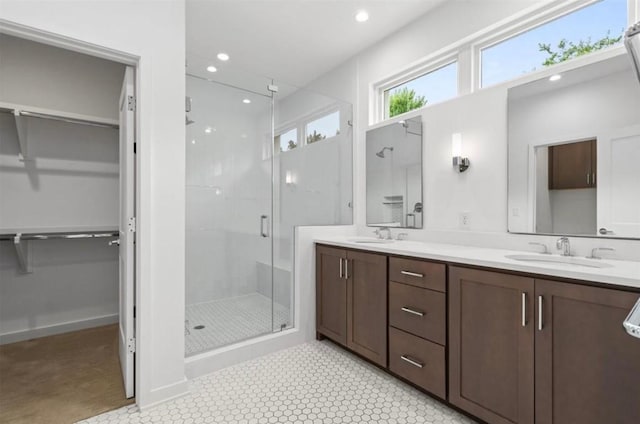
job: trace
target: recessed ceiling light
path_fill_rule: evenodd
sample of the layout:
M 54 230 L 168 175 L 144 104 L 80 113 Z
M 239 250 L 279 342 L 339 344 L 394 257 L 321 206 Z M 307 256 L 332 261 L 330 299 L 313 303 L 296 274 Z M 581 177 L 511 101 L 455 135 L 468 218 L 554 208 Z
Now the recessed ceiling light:
M 248 104 L 252 103 L 251 102 L 251 100 L 246 98 L 244 100 L 243 98 L 243 103 Z
M 558 74 L 556 74 L 549 77 L 549 81 L 553 81 L 552 82 L 560 80 L 562 77 L 562 75 Z
M 191 141 L 192 144 L 196 144 L 196 140 L 194 139 L 192 140 Z
M 214 66 L 210 65 L 209 67 L 208 65 L 206 69 L 207 71 L 212 73 L 217 71 L 217 68 Z
M 364 10 L 361 10 L 357 12 L 355 16 L 355 20 L 358 22 L 364 22 L 368 21 L 369 17 L 369 16 L 368 12 Z
M 208 134 L 212 132 L 212 128 L 210 127 L 206 127 L 204 131 Z
M 222 52 L 217 55 L 217 58 L 222 61 L 226 61 L 229 60 L 229 55 L 223 52 Z

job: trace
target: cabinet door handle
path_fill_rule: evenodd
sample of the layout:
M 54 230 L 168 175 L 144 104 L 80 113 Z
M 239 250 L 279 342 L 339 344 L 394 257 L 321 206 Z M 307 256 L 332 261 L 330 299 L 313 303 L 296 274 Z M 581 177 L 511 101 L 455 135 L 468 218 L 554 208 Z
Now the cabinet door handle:
M 592 174 L 592 185 L 595 185 L 596 183 L 596 175 L 594 171 Z
M 345 279 L 349 279 L 349 259 L 344 259 L 345 263 L 345 270 L 344 277 Z
M 339 278 L 342 279 L 344 275 L 343 268 L 343 258 L 339 258 Z
M 414 277 L 423 278 L 424 278 L 424 275 L 419 273 L 416 273 L 408 271 L 403 270 L 402 269 L 401 274 Z
M 413 309 L 406 307 L 402 307 L 401 310 L 408 313 L 422 317 L 426 314 L 423 312 L 417 311 Z
M 590 173 L 587 173 L 586 175 L 586 179 L 587 185 L 590 185 Z
M 412 365 L 419 368 L 423 368 L 424 366 L 424 364 L 405 355 L 401 355 L 400 358 L 406 362 L 407 362 Z
M 526 327 L 527 323 L 526 316 L 526 308 L 527 298 L 527 294 L 523 292 L 522 295 L 522 327 Z
M 538 330 L 541 331 L 543 330 L 543 296 L 538 296 Z

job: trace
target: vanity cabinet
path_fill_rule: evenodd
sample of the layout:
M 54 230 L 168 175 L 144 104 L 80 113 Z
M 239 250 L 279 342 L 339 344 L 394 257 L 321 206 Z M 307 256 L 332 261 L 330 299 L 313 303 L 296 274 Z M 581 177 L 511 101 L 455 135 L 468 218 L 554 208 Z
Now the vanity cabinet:
M 550 190 L 591 188 L 596 187 L 596 173 L 597 165 L 596 140 L 590 140 L 586 141 L 551 146 L 549 148 L 549 167 L 548 174 Z
M 489 423 L 496 424 L 516 423 L 533 424 L 534 418 L 534 279 L 500 273 L 450 266 L 449 274 L 449 402 Z
M 640 343 L 625 332 L 622 322 L 638 298 L 638 293 L 512 275 L 452 266 L 449 275 L 449 372 L 450 378 L 449 399 L 451 403 L 492 424 L 519 423 L 552 424 L 640 423 Z
M 387 256 L 383 255 L 346 249 L 340 249 L 324 246 L 317 246 L 316 251 L 316 323 L 317 332 L 345 346 L 382 367 L 387 367 Z
M 348 348 L 409 382 L 489 424 L 640 424 L 640 340 L 626 334 L 622 323 L 640 296 L 639 292 L 598 286 L 593 283 L 555 281 L 533 275 L 375 253 L 316 245 L 317 332 Z
M 544 280 L 536 280 L 536 300 L 541 316 L 537 317 L 535 343 L 535 374 L 536 424 L 557 424 L 574 423 L 589 424 L 618 423 L 623 424 L 640 423 L 640 340 L 629 336 L 623 328 L 622 323 L 640 294 L 617 290 Z
M 391 372 L 442 398 L 446 397 L 446 265 L 428 261 L 394 257 L 389 257 L 389 368 Z

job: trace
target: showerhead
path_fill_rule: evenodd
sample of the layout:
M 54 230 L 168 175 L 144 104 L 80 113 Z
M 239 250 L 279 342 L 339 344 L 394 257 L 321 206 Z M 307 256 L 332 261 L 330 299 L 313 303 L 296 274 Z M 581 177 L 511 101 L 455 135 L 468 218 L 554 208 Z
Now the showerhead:
M 383 149 L 376 153 L 376 157 L 377 156 L 381 158 L 385 158 L 385 156 L 384 151 L 386 150 L 390 150 L 388 151 L 393 152 L 394 148 L 392 147 L 383 147 Z

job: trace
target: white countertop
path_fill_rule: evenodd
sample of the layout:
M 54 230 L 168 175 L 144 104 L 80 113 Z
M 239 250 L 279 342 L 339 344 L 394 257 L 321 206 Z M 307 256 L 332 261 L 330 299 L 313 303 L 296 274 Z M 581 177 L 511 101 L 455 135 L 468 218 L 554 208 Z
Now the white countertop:
M 640 262 L 603 259 L 599 261 L 613 266 L 606 268 L 594 268 L 558 263 L 541 263 L 520 261 L 508 258 L 504 255 L 525 254 L 536 254 L 532 252 L 466 246 L 440 243 L 408 241 L 395 241 L 386 244 L 364 243 L 356 243 L 353 239 L 358 237 L 341 237 L 318 237 L 313 240 L 317 243 L 395 255 L 407 256 L 463 264 L 536 274 L 542 275 L 603 283 L 640 289 Z

